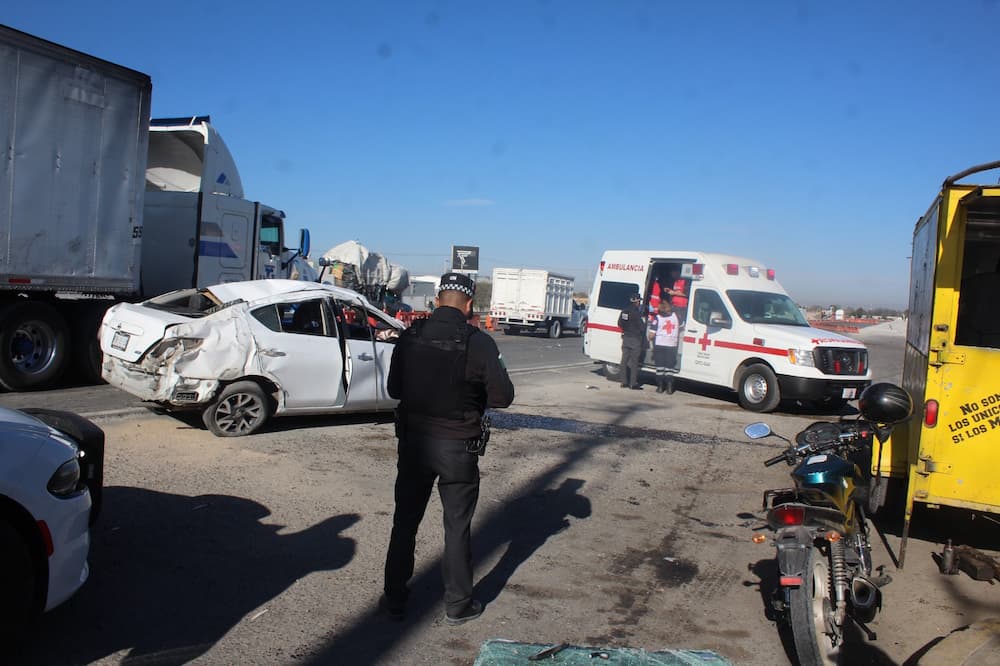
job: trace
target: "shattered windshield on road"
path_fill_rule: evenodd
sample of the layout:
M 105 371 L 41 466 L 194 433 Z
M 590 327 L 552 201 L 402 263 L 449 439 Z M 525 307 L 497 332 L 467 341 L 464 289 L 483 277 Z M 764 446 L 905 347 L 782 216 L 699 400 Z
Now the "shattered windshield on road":
M 192 288 L 168 293 L 146 301 L 143 305 L 150 308 L 187 316 L 195 318 L 202 317 L 215 311 L 220 304 L 219 300 L 206 289 L 196 289 Z
M 808 323 L 796 304 L 786 294 L 743 290 L 728 290 L 726 293 L 736 309 L 740 318 L 749 323 L 756 324 L 774 324 L 800 326 L 808 327 Z

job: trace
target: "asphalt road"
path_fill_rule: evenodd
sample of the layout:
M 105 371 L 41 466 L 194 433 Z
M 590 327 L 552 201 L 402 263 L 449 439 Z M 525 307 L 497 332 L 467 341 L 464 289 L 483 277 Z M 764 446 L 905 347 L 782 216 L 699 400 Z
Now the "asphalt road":
M 762 489 L 788 485 L 788 469 L 760 465 L 781 447 L 776 440 L 747 441 L 741 428 L 759 417 L 739 409 L 733 395 L 688 384 L 672 396 L 621 390 L 589 364 L 580 365 L 579 339 L 501 338 L 500 343 L 515 373 L 516 403 L 497 415 L 494 439 L 481 465 L 483 481 L 473 532 L 477 594 L 488 605 L 482 619 L 456 628 L 443 624 L 439 559 L 442 541 L 440 504 L 433 498 L 418 541 L 417 564 L 406 622 L 391 623 L 377 613 L 382 565 L 391 519 L 395 451 L 391 424 L 371 418 L 280 419 L 258 436 L 217 440 L 197 424 L 143 411 L 97 419 L 108 435 L 105 510 L 93 532 L 90 579 L 75 597 L 46 616 L 7 662 L 30 664 L 180 664 L 472 664 L 482 642 L 496 638 L 548 644 L 710 649 L 738 664 L 787 664 L 791 649 L 767 614 L 767 600 L 776 582 L 772 548 L 750 543 Z M 985 548 L 1000 542 L 996 528 L 979 520 L 970 530 L 959 515 L 916 520 L 904 572 L 891 568 L 899 543 L 899 521 L 891 516 L 880 522 L 872 559 L 893 573 L 873 644 L 861 635 L 850 635 L 849 663 L 901 663 L 939 636 L 997 611 L 994 591 L 984 583 L 938 575 L 932 555 L 946 536 Z M 898 332 L 871 333 L 872 365 L 877 379 L 898 379 L 903 347 Z M 814 419 L 830 417 L 793 404 L 765 418 L 775 431 L 790 436 Z M 107 412 L 108 386 L 44 394 L 46 406 L 69 408 L 64 396 Z

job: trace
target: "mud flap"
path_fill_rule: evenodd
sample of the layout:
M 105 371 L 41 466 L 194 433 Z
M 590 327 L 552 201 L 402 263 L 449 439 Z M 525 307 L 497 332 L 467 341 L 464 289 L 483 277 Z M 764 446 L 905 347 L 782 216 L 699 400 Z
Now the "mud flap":
M 813 546 L 813 539 L 810 533 L 804 527 L 785 528 L 778 532 L 774 540 L 777 551 L 776 557 L 781 577 L 781 586 L 787 586 L 800 585 L 808 565 L 810 551 Z

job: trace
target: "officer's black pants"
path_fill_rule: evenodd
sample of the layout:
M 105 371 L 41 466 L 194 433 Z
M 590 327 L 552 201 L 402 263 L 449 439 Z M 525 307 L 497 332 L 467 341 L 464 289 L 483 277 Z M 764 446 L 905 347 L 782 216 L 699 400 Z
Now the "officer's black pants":
M 405 603 L 408 592 L 407 583 L 413 574 L 415 539 L 436 478 L 444 516 L 445 548 L 442 563 L 445 607 L 449 614 L 456 615 L 465 609 L 473 595 L 470 528 L 479 493 L 478 456 L 467 452 L 465 441 L 414 436 L 399 440 L 393 526 L 385 566 L 385 594 L 393 605 Z
M 621 372 L 621 381 L 623 385 L 632 386 L 637 386 L 640 384 L 639 375 L 641 359 L 644 354 L 645 350 L 640 341 L 628 341 L 623 343 L 622 351 Z

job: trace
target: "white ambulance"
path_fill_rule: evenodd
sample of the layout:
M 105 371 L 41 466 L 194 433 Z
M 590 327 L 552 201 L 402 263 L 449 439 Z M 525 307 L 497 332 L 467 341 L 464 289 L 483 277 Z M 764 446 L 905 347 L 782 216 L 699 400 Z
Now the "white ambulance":
M 653 313 L 659 295 L 680 286 L 688 299 L 683 318 L 677 377 L 733 389 L 742 408 L 757 412 L 773 411 L 782 399 L 813 401 L 833 410 L 859 395 L 870 382 L 868 351 L 860 341 L 835 333 L 812 328 L 795 303 L 775 279 L 775 271 L 754 260 L 729 255 L 683 251 L 609 250 L 604 253 L 590 298 L 584 353 L 604 366 L 608 379 L 620 379 L 621 330 L 617 325 L 619 314 L 629 303 L 629 296 L 637 291 L 643 296 L 642 311 Z M 651 354 L 645 354 L 643 368 L 653 370 Z

